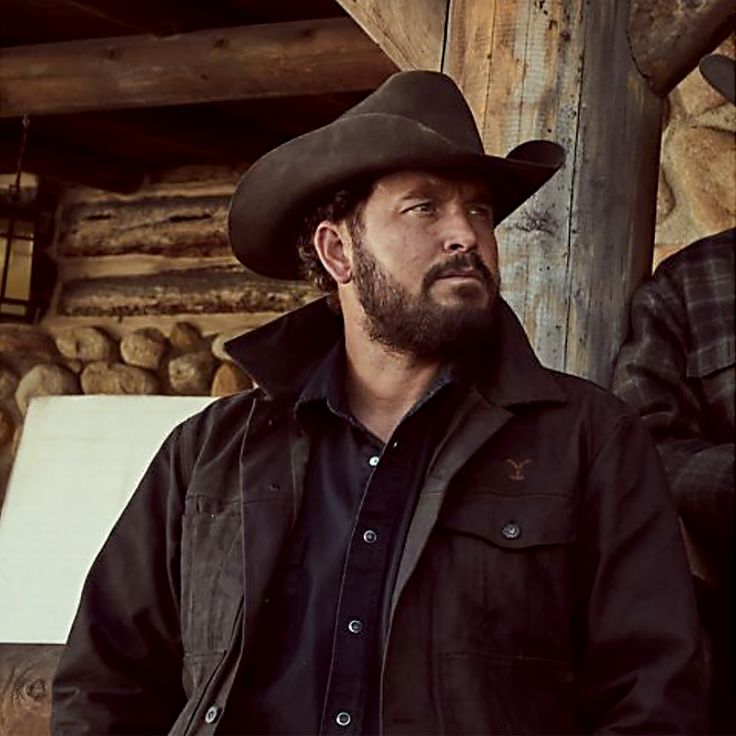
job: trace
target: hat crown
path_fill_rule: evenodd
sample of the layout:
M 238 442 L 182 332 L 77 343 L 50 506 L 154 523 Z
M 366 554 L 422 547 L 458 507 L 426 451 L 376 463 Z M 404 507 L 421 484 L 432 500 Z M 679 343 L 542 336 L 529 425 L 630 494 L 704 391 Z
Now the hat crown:
M 408 71 L 394 74 L 374 92 L 340 117 L 347 118 L 373 114 L 393 115 L 409 119 L 432 130 L 459 148 L 482 154 L 483 146 L 471 111 L 455 82 L 444 74 L 428 71 Z

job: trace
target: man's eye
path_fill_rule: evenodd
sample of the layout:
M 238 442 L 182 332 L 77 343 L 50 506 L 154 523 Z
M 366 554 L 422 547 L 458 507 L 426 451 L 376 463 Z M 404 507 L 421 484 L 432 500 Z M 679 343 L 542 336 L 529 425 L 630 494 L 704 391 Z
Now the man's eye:
M 428 201 L 426 202 L 421 202 L 411 206 L 407 211 L 408 211 L 420 214 L 430 214 L 435 211 L 435 207 L 434 203 Z
M 492 222 L 493 222 L 493 211 L 491 205 L 472 205 L 468 207 L 468 215 L 482 217 Z

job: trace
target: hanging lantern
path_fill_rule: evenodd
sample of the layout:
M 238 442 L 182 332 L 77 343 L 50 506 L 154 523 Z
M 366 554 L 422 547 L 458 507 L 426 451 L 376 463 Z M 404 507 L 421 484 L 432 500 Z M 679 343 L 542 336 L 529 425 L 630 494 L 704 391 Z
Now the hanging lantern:
M 0 201 L 0 321 L 14 320 L 33 321 L 37 318 L 39 310 L 34 269 L 38 260 L 38 250 L 37 243 L 49 226 L 51 216 L 49 212 L 21 200 L 21 182 L 22 168 L 28 133 L 29 119 L 26 115 L 23 120 L 23 130 L 14 183 L 10 185 Z

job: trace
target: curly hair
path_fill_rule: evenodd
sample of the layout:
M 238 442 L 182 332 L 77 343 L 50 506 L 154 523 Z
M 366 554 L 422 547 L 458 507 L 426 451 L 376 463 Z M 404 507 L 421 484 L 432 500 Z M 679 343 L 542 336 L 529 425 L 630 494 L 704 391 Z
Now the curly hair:
M 311 210 L 304 218 L 300 226 L 296 240 L 297 249 L 301 262 L 301 273 L 306 280 L 331 296 L 330 301 L 332 307 L 336 306 L 337 285 L 320 260 L 313 243 L 315 231 L 320 222 L 325 220 L 335 223 L 345 221 L 352 237 L 359 232 L 362 225 L 362 215 L 365 203 L 372 191 L 374 182 L 372 180 L 353 183 L 348 187 L 333 191 Z

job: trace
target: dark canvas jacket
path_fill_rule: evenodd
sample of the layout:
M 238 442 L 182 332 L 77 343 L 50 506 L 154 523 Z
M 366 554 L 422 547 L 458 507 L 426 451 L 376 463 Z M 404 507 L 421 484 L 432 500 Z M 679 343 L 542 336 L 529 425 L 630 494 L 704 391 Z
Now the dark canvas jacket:
M 435 451 L 408 534 L 392 596 L 391 621 L 384 649 L 381 701 L 385 734 L 703 733 L 704 729 L 694 602 L 675 515 L 656 454 L 641 424 L 614 398 L 587 382 L 543 369 L 536 360 L 514 315 L 501 303 L 483 378 L 468 394 Z M 339 322 L 320 301 L 237 340 L 231 350 L 262 388 L 220 401 L 176 429 L 164 444 L 92 568 L 54 686 L 53 732 L 216 734 L 237 668 L 248 667 L 249 645 L 257 634 L 260 605 L 280 551 L 297 514 L 310 441 L 293 419 L 293 401 L 319 357 L 341 335 Z

